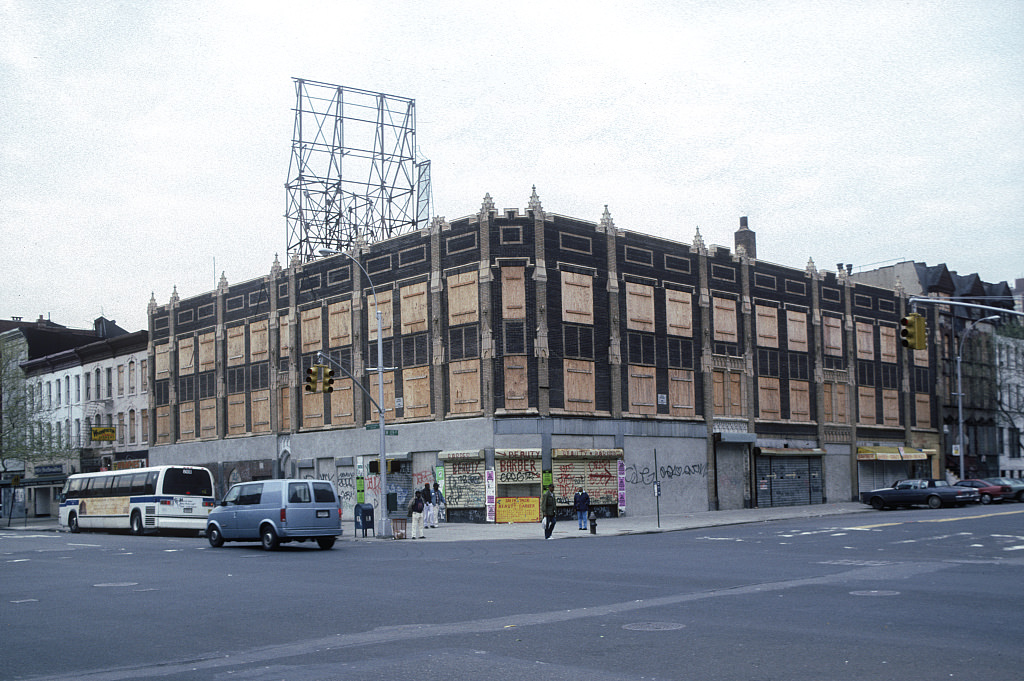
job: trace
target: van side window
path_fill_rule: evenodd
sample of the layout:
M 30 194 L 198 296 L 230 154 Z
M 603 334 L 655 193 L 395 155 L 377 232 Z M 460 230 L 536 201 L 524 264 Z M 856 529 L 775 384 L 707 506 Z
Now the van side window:
M 289 484 L 289 490 L 288 497 L 289 503 L 310 503 L 310 497 L 309 488 L 307 484 L 303 482 L 294 482 Z
M 244 484 L 239 493 L 238 505 L 259 505 L 263 488 L 263 483 Z
M 314 498 L 316 502 L 322 502 L 335 503 L 335 497 L 331 482 L 314 482 L 313 484 Z

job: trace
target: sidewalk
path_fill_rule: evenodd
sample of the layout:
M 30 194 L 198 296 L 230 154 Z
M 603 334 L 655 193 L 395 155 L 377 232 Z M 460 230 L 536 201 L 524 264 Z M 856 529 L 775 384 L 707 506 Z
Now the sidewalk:
M 579 530 L 575 519 L 559 519 L 554 531 L 552 539 L 593 538 L 605 536 L 652 533 L 784 520 L 844 515 L 871 512 L 872 508 L 858 502 L 842 502 L 818 505 L 698 512 L 674 515 L 648 516 L 626 516 L 615 518 L 601 518 L 597 520 L 596 533 Z M 541 523 L 494 524 L 442 523 L 436 528 L 427 528 L 424 532 L 427 541 L 441 542 L 510 539 L 544 539 Z M 9 528 L 7 517 L 0 519 L 0 532 L 8 530 L 47 532 L 61 531 L 56 518 L 13 518 Z M 371 541 L 375 538 L 371 531 L 364 540 L 361 530 L 356 533 L 353 520 L 344 521 L 343 541 Z

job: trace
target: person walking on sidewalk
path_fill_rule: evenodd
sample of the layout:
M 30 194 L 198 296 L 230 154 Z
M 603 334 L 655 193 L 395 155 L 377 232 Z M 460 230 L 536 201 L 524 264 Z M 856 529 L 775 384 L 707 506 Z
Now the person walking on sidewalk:
M 430 526 L 436 528 L 439 521 L 444 522 L 444 519 L 441 514 L 443 506 L 445 505 L 445 500 L 438 483 L 435 481 L 432 492 L 432 503 L 433 507 L 432 514 L 432 518 L 433 524 Z
M 590 499 L 588 494 L 583 487 L 579 487 L 574 497 L 574 506 L 577 516 L 579 530 L 583 531 L 587 530 L 588 514 L 590 507 Z
M 424 519 L 425 527 L 430 527 L 436 525 L 436 522 L 433 518 L 433 514 L 432 493 L 429 482 L 425 484 L 421 494 L 423 502 L 425 506 L 424 515 Z
M 417 490 L 414 498 L 409 507 L 408 515 L 412 520 L 410 534 L 410 539 L 425 538 L 424 529 L 424 518 L 425 504 L 424 504 L 421 491 Z
M 556 501 L 554 493 L 554 486 L 550 485 L 545 492 L 541 502 L 541 513 L 544 525 L 545 539 L 550 539 L 556 522 Z

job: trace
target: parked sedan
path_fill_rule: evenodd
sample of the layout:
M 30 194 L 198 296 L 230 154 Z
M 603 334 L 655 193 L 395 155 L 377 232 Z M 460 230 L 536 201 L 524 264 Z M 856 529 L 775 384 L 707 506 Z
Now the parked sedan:
M 927 505 L 931 508 L 940 508 L 945 505 L 960 505 L 979 502 L 980 494 L 972 487 L 949 485 L 947 481 L 939 479 L 922 478 L 896 481 L 892 486 L 861 493 L 861 501 L 879 510 L 891 507 L 907 507 L 915 505 Z
M 995 477 L 997 478 L 987 478 L 992 483 L 1010 487 L 1011 492 L 1009 497 L 1004 494 L 1004 498 L 1011 498 L 1024 503 L 1024 478 Z
M 997 484 L 989 480 L 975 479 L 967 479 L 956 482 L 955 486 L 969 487 L 978 490 L 981 504 L 988 504 L 994 501 L 1000 501 L 1004 498 L 1010 498 L 1012 494 L 1012 490 L 1010 486 Z

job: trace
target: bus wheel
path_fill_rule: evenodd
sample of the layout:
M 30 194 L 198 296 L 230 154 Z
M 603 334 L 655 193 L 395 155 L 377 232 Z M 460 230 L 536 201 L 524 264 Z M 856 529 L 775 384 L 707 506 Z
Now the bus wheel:
M 141 535 L 144 533 L 144 529 L 141 514 L 137 511 L 132 514 L 130 526 L 131 534 L 136 535 Z
M 78 522 L 78 517 L 76 513 L 70 513 L 68 521 L 70 533 L 78 533 L 80 530 Z

